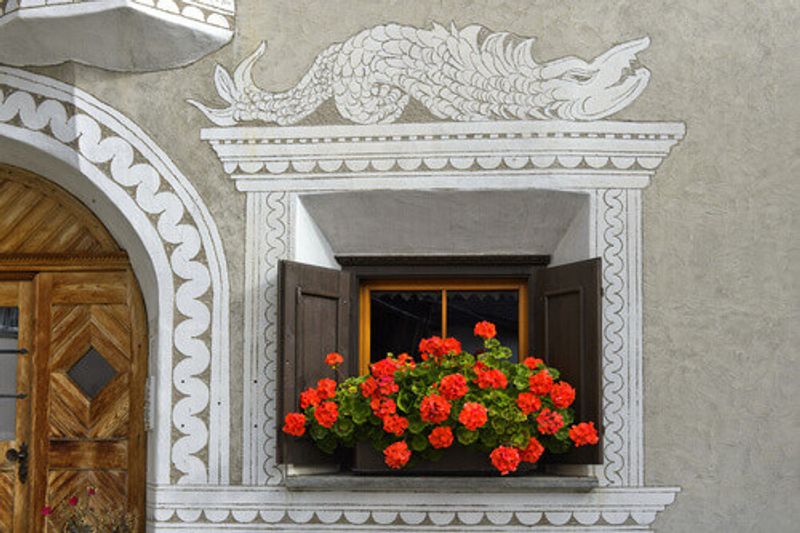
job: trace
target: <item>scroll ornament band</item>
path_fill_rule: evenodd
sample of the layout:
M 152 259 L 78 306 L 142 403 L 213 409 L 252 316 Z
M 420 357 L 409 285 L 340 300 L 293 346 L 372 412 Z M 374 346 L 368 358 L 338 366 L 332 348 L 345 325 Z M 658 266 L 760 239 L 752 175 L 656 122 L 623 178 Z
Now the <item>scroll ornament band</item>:
M 214 124 L 225 127 L 254 121 L 284 125 L 296 124 L 311 114 L 324 102 L 333 98 L 337 109 L 344 118 L 358 124 L 392 123 L 398 119 L 413 97 L 437 118 L 454 121 L 518 120 L 554 120 L 588 121 L 603 119 L 630 105 L 644 90 L 650 78 L 649 71 L 638 64 L 636 55 L 650 45 L 647 37 L 620 44 L 588 62 L 575 57 L 567 57 L 540 64 L 533 57 L 534 38 L 521 38 L 507 32 L 493 32 L 480 25 L 472 25 L 459 29 L 453 25 L 449 29 L 434 23 L 430 30 L 395 24 L 380 25 L 364 30 L 341 43 L 333 44 L 319 54 L 311 67 L 296 86 L 284 92 L 271 92 L 257 87 L 251 76 L 252 66 L 266 52 L 264 43 L 237 67 L 232 77 L 218 64 L 215 74 L 216 90 L 230 106 L 217 110 L 190 99 Z

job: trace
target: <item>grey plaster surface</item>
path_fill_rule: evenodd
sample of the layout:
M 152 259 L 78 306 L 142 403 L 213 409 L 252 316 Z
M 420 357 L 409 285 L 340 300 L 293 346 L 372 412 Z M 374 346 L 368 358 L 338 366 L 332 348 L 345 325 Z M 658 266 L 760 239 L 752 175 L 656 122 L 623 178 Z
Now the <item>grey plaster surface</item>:
M 798 215 L 800 200 L 800 105 L 800 70 L 797 58 L 800 3 L 794 0 L 677 0 L 666 2 L 631 0 L 453 0 L 445 1 L 417 0 L 237 0 L 237 35 L 230 46 L 184 69 L 148 74 L 118 74 L 74 64 L 35 70 L 80 87 L 128 115 L 159 143 L 197 188 L 220 229 L 229 266 L 231 290 L 232 477 L 239 479 L 240 466 L 242 314 L 245 194 L 236 192 L 209 146 L 199 140 L 199 129 L 211 125 L 184 101 L 188 96 L 219 104 L 212 81 L 215 61 L 232 68 L 264 39 L 270 41 L 267 55 L 253 70 L 261 86 L 280 90 L 294 84 L 322 49 L 369 26 L 390 21 L 422 25 L 431 22 L 482 23 L 494 29 L 538 36 L 535 53 L 544 60 L 571 54 L 591 58 L 617 42 L 649 34 L 653 44 L 640 58 L 654 73 L 648 88 L 635 103 L 615 119 L 686 121 L 688 136 L 659 170 L 652 186 L 644 192 L 644 344 L 646 481 L 650 484 L 681 485 L 684 491 L 654 525 L 658 532 L 796 532 L 800 518 L 800 417 L 797 398 L 800 380 L 800 311 Z M 313 120 L 335 120 L 324 112 Z
M 583 205 L 588 203 L 588 195 L 559 191 L 536 190 L 532 191 L 439 191 L 435 192 L 393 191 L 378 191 L 304 195 L 303 203 L 328 241 L 334 253 L 342 255 L 353 254 L 553 254 L 574 218 Z M 588 235 L 588 219 L 583 230 Z

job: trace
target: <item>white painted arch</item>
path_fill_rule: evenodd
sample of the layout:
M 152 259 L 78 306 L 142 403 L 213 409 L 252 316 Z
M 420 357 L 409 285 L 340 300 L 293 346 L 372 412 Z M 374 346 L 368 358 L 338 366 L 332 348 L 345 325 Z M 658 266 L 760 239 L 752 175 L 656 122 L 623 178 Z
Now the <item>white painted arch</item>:
M 160 484 L 228 484 L 229 429 L 228 306 L 229 294 L 227 268 L 219 234 L 208 210 L 190 182 L 151 139 L 128 118 L 79 89 L 49 78 L 9 67 L 0 67 L 0 162 L 23 167 L 53 181 L 83 201 L 107 227 L 129 255 L 147 306 L 150 341 L 150 382 L 153 418 L 148 443 L 148 482 L 155 491 Z M 197 376 L 208 371 L 210 376 L 206 381 Z

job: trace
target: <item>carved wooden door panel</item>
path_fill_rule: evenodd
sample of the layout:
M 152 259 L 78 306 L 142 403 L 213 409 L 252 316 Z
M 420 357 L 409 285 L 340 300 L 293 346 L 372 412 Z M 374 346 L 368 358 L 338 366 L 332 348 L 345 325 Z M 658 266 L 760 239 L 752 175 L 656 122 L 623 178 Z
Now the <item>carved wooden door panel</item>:
M 33 294 L 31 281 L 5 280 L 0 279 L 0 532 L 27 531 L 32 510 L 29 499 L 28 448 L 30 441 L 30 367 L 33 307 Z
M 34 435 L 33 454 L 43 460 L 37 461 L 33 487 L 34 501 L 43 502 L 55 509 L 63 505 L 73 496 L 85 495 L 89 486 L 96 489 L 91 502 L 98 507 L 117 511 L 126 509 L 137 514 L 140 527 L 143 521 L 145 471 L 144 467 L 145 437 L 143 422 L 146 343 L 144 311 L 134 279 L 128 270 L 105 272 L 62 272 L 42 273 L 37 276 L 37 358 L 35 362 L 36 397 L 33 419 Z

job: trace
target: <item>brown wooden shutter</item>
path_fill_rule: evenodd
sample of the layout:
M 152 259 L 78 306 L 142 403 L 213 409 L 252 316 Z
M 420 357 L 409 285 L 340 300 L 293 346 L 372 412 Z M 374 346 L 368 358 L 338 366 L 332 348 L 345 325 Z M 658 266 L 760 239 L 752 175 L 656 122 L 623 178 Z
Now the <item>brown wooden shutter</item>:
M 601 393 L 601 258 L 599 258 L 537 270 L 534 276 L 532 303 L 533 316 L 531 322 L 533 326 L 532 339 L 535 353 L 561 372 L 561 379 L 570 383 L 577 389 L 576 401 L 573 405 L 576 415 L 576 422 L 593 421 L 602 436 Z M 549 462 L 577 464 L 602 464 L 602 442 L 595 446 L 586 446 L 573 450 L 566 454 L 550 456 Z
M 337 466 L 340 458 L 320 452 L 308 438 L 298 439 L 284 434 L 281 430 L 285 414 L 294 411 L 299 411 L 299 395 L 306 388 L 315 386 L 318 380 L 325 377 L 335 378 L 333 371 L 325 365 L 324 358 L 327 353 L 337 351 L 347 359 L 355 356 L 350 348 L 349 330 L 351 277 L 349 273 L 290 261 L 281 261 L 279 271 L 279 352 L 280 360 L 278 389 L 281 394 L 278 404 L 278 411 L 281 415 L 277 421 L 279 438 L 278 461 L 298 467 Z

